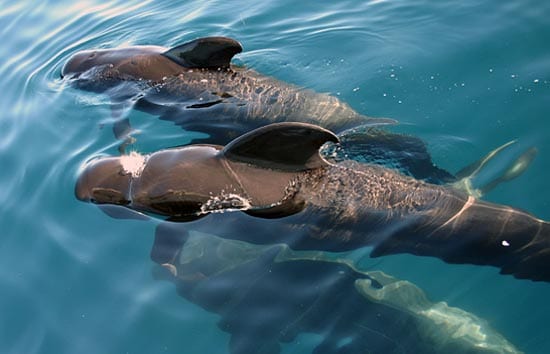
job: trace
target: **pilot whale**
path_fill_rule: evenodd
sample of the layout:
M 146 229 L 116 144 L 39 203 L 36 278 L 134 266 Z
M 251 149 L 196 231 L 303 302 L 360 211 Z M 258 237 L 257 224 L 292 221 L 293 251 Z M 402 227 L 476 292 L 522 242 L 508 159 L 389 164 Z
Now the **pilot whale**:
M 186 130 L 203 132 L 210 135 L 206 142 L 224 145 L 234 138 L 255 128 L 276 122 L 292 121 L 314 123 L 336 132 L 364 124 L 375 125 L 396 123 L 390 119 L 375 119 L 359 114 L 348 105 L 333 96 L 301 88 L 260 74 L 254 70 L 236 66 L 229 63 L 234 55 L 242 51 L 242 45 L 234 39 L 223 37 L 204 37 L 170 48 L 155 46 L 137 46 L 126 48 L 87 50 L 74 54 L 63 67 L 61 75 L 79 89 L 108 94 L 113 102 L 113 113 L 117 122 L 114 127 L 115 135 L 121 139 L 130 131 L 129 122 L 121 115 L 128 105 L 173 122 Z
M 179 294 L 187 300 L 219 316 L 218 327 L 229 334 L 229 354 L 267 353 L 276 354 L 281 352 L 281 344 L 295 341 L 301 334 L 314 333 L 319 337 L 318 345 L 308 353 L 326 354 L 347 353 L 391 353 L 516 354 L 522 352 L 491 327 L 489 323 L 473 314 L 441 302 L 432 302 L 427 294 L 416 285 L 390 276 L 380 271 L 367 270 L 346 259 L 322 252 L 304 251 L 293 251 L 283 244 L 259 245 L 219 238 L 214 235 L 186 231 L 182 224 L 163 223 L 157 229 L 150 258 L 160 266 L 154 268 L 156 278 L 168 280 L 174 283 Z
M 391 132 L 378 127 L 398 122 L 385 118 L 372 118 L 359 114 L 347 104 L 332 96 L 308 90 L 262 75 L 251 69 L 231 65 L 232 57 L 243 50 L 241 44 L 234 39 L 223 37 L 203 37 L 183 44 L 170 49 L 158 46 L 136 46 L 125 48 L 87 50 L 76 53 L 66 62 L 61 74 L 75 87 L 89 91 L 104 93 L 111 97 L 115 123 L 113 129 L 116 137 L 125 141 L 119 148 L 122 153 L 134 139 L 129 136 L 131 129 L 126 113 L 126 108 L 133 107 L 173 122 L 188 130 L 207 133 L 210 137 L 197 139 L 205 143 L 224 145 L 238 136 L 255 128 L 275 122 L 293 121 L 313 123 L 338 133 L 342 143 L 339 151 L 346 156 L 355 155 L 353 159 L 389 165 L 416 178 L 436 183 L 447 183 L 461 180 L 470 181 L 459 173 L 455 176 L 434 164 L 423 141 L 417 137 Z
M 186 222 L 191 229 L 258 244 L 284 243 L 297 250 L 345 251 L 372 246 L 371 257 L 401 253 L 436 257 L 450 263 L 463 263 L 497 266 L 502 273 L 538 281 L 550 281 L 550 224 L 518 209 L 479 200 L 449 186 L 429 184 L 380 166 L 352 161 L 329 162 L 319 154 L 319 148 L 327 143 L 338 143 L 338 137 L 324 128 L 305 123 L 278 123 L 259 128 L 234 140 L 224 147 L 213 145 L 195 145 L 163 150 L 145 156 L 137 155 L 95 158 L 83 167 L 77 181 L 75 191 L 78 199 L 100 204 L 113 215 L 123 211 L 134 211 L 134 217 L 143 217 L 143 213 L 157 215 L 171 222 Z

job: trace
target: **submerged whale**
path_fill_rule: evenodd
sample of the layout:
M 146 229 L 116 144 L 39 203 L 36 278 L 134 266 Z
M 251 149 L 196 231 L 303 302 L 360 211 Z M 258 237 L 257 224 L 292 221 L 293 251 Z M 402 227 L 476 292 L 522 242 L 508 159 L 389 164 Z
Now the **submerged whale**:
M 281 352 L 281 344 L 295 341 L 301 334 L 314 333 L 321 338 L 311 353 L 337 354 L 342 353 L 463 353 L 474 354 L 521 353 L 484 320 L 459 308 L 449 306 L 444 302 L 431 302 L 424 291 L 408 281 L 400 280 L 378 271 L 365 271 L 346 259 L 333 257 L 321 252 L 296 252 L 283 245 L 257 245 L 219 238 L 213 235 L 187 232 L 182 224 L 166 223 L 158 226 L 151 254 L 152 260 L 163 267 L 157 267 L 156 277 L 173 282 L 181 296 L 208 311 L 219 315 L 218 327 L 230 335 L 229 352 L 233 354 L 267 353 L 276 354 Z
M 320 127 L 304 123 L 279 123 L 256 129 L 234 140 L 224 147 L 212 145 L 195 145 L 159 151 L 147 156 L 137 155 L 97 158 L 85 164 L 76 184 L 77 199 L 103 205 L 113 215 L 123 210 L 157 215 L 173 222 L 187 222 L 190 229 L 212 233 L 227 238 L 261 244 L 284 243 L 297 250 L 345 251 L 367 246 L 373 247 L 371 256 L 405 253 L 437 257 L 449 263 L 465 263 L 497 266 L 502 273 L 539 281 L 550 281 L 550 224 L 527 213 L 507 206 L 484 202 L 448 186 L 430 184 L 402 175 L 391 169 L 355 161 L 327 162 L 319 153 L 319 148 L 326 143 L 337 143 L 338 139 L 333 133 Z
M 69 59 L 63 68 L 61 75 L 79 89 L 108 94 L 113 102 L 113 113 L 118 121 L 115 125 L 115 135 L 122 137 L 129 132 L 129 122 L 121 115 L 128 105 L 173 122 L 186 130 L 204 132 L 210 135 L 206 142 L 223 145 L 238 136 L 255 128 L 276 122 L 292 121 L 313 123 L 337 132 L 363 124 L 375 125 L 396 123 L 392 120 L 370 118 L 356 112 L 347 104 L 332 96 L 308 90 L 262 75 L 251 69 L 231 65 L 230 61 L 234 55 L 242 51 L 241 43 L 227 37 L 206 37 L 194 40 L 170 49 L 157 46 L 138 46 L 126 48 L 89 50 L 78 52 Z

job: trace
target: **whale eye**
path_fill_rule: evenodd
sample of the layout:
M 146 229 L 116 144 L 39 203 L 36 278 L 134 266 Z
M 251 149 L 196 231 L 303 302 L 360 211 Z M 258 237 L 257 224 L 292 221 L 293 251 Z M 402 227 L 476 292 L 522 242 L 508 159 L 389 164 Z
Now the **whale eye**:
M 97 56 L 97 52 L 93 51 L 95 52 L 90 53 L 89 57 L 88 55 L 88 60 L 95 58 Z

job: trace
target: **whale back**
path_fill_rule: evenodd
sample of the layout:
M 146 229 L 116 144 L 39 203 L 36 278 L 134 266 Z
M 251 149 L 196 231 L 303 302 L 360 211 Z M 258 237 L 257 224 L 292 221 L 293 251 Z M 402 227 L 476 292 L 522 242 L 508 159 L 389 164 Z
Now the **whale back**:
M 338 138 L 333 133 L 326 129 L 311 124 L 295 122 L 291 123 L 277 123 L 256 129 L 234 140 L 225 147 L 222 152 L 227 159 L 252 164 L 263 168 L 278 169 L 288 171 L 301 171 L 321 167 L 327 165 L 327 161 L 319 154 L 319 149 L 327 142 L 338 143 Z

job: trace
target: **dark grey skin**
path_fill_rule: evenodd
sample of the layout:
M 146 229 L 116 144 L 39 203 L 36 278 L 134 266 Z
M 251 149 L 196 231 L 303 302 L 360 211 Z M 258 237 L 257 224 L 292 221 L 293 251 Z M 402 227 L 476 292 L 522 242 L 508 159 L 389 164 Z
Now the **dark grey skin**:
M 502 273 L 539 281 L 550 281 L 550 228 L 548 223 L 522 211 L 506 206 L 481 201 L 448 186 L 433 185 L 402 175 L 391 169 L 352 161 L 329 163 L 320 156 L 318 150 L 325 143 L 337 143 L 337 137 L 328 130 L 305 123 L 279 123 L 257 129 L 236 139 L 226 146 L 196 145 L 160 151 L 147 156 L 133 168 L 128 167 L 127 156 L 100 158 L 89 162 L 84 168 L 75 187 L 78 199 L 104 205 L 115 205 L 139 212 L 155 214 L 176 222 L 187 222 L 190 229 L 213 233 L 227 238 L 262 244 L 285 243 L 296 250 L 346 251 L 366 246 L 373 246 L 371 256 L 405 253 L 437 257 L 449 263 L 465 263 L 497 266 Z
M 352 155 L 360 161 L 379 163 L 393 167 L 416 178 L 438 184 L 455 182 L 459 179 L 434 164 L 422 140 L 412 136 L 393 133 L 375 128 L 384 125 L 397 123 L 391 119 L 367 117 L 358 113 L 345 103 L 332 96 L 308 90 L 259 74 L 253 70 L 235 66 L 230 63 L 234 55 L 242 51 L 242 45 L 233 39 L 222 37 L 207 37 L 197 39 L 171 49 L 157 46 L 142 46 L 114 49 L 89 50 L 76 53 L 64 66 L 62 73 L 74 86 L 84 90 L 103 93 L 110 95 L 115 119 L 114 131 L 117 138 L 127 141 L 120 146 L 121 153 L 132 139 L 128 138 L 131 129 L 125 111 L 131 106 L 173 122 L 188 130 L 210 134 L 208 138 L 196 139 L 206 143 L 224 145 L 238 136 L 255 128 L 275 122 L 291 121 L 313 123 L 340 134 L 342 144 L 340 152 L 346 156 Z
M 115 118 L 121 119 L 115 126 L 115 134 L 122 139 L 129 131 L 129 122 L 121 115 L 126 107 L 131 105 L 138 109 L 158 116 L 162 119 L 171 121 L 187 130 L 205 132 L 211 136 L 205 142 L 224 145 L 238 136 L 255 128 L 276 122 L 292 121 L 312 123 L 337 132 L 363 124 L 375 125 L 396 123 L 388 119 L 373 119 L 358 113 L 345 103 L 332 96 L 298 88 L 299 87 L 259 74 L 253 70 L 235 66 L 230 64 L 232 57 L 243 50 L 241 44 L 233 39 L 222 37 L 207 37 L 197 39 L 171 49 L 157 46 L 140 46 L 116 49 L 88 50 L 76 53 L 64 66 L 61 74 L 76 87 L 88 91 L 106 93 L 112 98 Z

